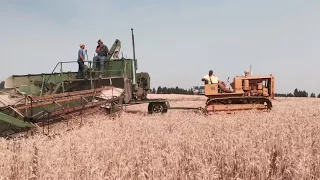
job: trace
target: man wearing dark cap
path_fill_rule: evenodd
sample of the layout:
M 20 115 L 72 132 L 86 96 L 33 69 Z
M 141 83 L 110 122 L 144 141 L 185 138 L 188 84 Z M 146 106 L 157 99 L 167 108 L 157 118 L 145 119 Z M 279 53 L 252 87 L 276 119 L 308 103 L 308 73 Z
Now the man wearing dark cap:
M 95 67 L 98 67 L 97 62 L 99 62 L 100 66 L 99 66 L 100 68 L 99 69 L 100 73 L 99 78 L 103 77 L 102 76 L 101 74 L 103 73 L 104 69 L 104 63 L 106 60 L 107 55 L 111 53 L 106 45 L 105 46 L 101 40 L 100 38 L 97 43 L 98 43 L 98 45 L 96 48 L 97 57 L 96 55 L 93 59 L 93 63 L 95 64 Z
M 212 70 L 210 70 L 208 75 L 205 75 L 202 79 L 203 82 L 204 80 L 205 84 L 212 84 L 217 83 L 222 92 L 226 92 L 228 93 L 233 92 L 228 88 L 227 88 L 225 83 L 222 81 L 220 81 L 216 75 L 214 75 Z
M 209 84 L 218 83 L 219 82 L 219 78 L 218 80 L 217 76 L 214 75 L 212 70 L 210 70 L 208 75 L 205 75 L 202 79 L 203 82 L 204 80 L 205 84 Z

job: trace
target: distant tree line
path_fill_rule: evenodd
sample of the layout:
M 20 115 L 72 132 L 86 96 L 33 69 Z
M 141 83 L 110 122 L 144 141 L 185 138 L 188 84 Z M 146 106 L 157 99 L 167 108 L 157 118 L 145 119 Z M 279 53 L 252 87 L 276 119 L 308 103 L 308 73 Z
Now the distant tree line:
M 151 92 L 153 94 L 177 94 L 192 95 L 193 93 L 192 89 L 190 88 L 191 89 L 187 89 L 179 88 L 178 86 L 174 88 L 173 87 L 169 88 L 167 87 L 163 87 L 159 86 L 157 89 L 153 88 Z
M 275 94 L 276 97 L 305 97 L 320 98 L 320 92 L 316 97 L 316 94 L 312 92 L 309 97 L 309 93 L 304 90 L 300 90 L 296 88 L 296 90 L 295 88 L 293 94 L 291 93 L 284 94 L 278 93 Z
M 158 86 L 158 88 L 153 88 L 150 93 L 155 94 L 180 94 L 191 95 L 193 94 L 193 90 L 190 88 L 191 89 L 187 89 L 179 88 L 178 86 L 174 88 L 171 87 L 171 88 L 166 87 Z M 309 93 L 304 90 L 300 90 L 296 88 L 293 93 L 275 93 L 275 96 L 278 97 L 305 97 L 320 98 L 320 92 L 316 97 L 316 94 L 315 93 L 311 93 L 309 97 Z

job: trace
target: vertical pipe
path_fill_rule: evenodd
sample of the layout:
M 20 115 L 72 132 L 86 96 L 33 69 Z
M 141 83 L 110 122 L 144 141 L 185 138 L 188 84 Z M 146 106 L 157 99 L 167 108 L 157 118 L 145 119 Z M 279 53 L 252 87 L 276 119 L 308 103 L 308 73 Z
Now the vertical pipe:
M 127 63 L 124 61 L 122 61 L 124 65 L 123 76 L 122 77 L 124 78 L 127 72 L 127 68 L 126 70 L 127 66 L 126 67 Z
M 44 80 L 45 82 L 45 76 L 46 75 L 42 74 L 42 83 L 41 87 L 40 96 L 44 95 L 43 94 L 44 82 L 45 84 Z
M 47 135 L 49 135 L 49 125 L 50 113 L 48 111 L 48 118 L 47 122 L 48 128 L 47 127 L 48 132 Z
M 131 28 L 132 35 L 132 39 L 133 51 L 133 61 L 132 66 L 133 80 L 133 84 L 136 85 L 135 72 L 135 59 L 136 61 L 135 54 L 135 48 L 134 39 L 133 28 Z
M 30 81 L 30 77 L 28 73 L 28 80 L 29 84 L 28 82 L 29 89 L 29 93 L 32 94 L 32 91 Z
M 134 39 L 133 28 L 131 28 L 132 36 L 133 52 L 133 58 L 135 61 L 135 48 Z
M 83 122 L 83 117 L 82 119 L 83 113 L 83 107 L 84 109 L 83 104 L 83 96 L 81 96 L 81 105 L 82 107 L 80 111 L 81 121 L 81 126 Z
M 61 78 L 62 88 L 63 94 L 64 92 L 64 88 L 63 75 L 62 62 L 60 64 L 60 72 Z
M 24 120 L 25 122 L 28 118 L 28 107 L 27 109 L 28 103 L 28 97 L 26 96 L 29 96 L 25 94 L 25 104 L 26 106 L 25 111 L 25 115 Z
M 250 65 L 250 76 L 252 76 L 252 65 Z
M 93 70 L 92 66 L 92 62 L 91 61 L 89 62 L 90 66 L 89 64 L 90 68 L 90 79 L 91 89 L 93 89 L 92 75 L 92 70 Z
M 31 117 L 33 117 L 33 100 L 34 99 L 30 98 L 30 107 Z
M 43 133 L 44 135 L 45 126 L 44 119 L 45 119 L 44 115 L 44 111 L 43 110 L 42 123 L 43 129 Z

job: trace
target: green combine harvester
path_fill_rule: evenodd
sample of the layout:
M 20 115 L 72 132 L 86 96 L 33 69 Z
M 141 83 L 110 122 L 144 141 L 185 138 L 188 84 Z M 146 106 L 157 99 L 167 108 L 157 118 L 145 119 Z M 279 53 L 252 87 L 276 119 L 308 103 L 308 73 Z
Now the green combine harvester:
M 132 34 L 133 52 L 133 59 L 118 58 L 119 53 L 121 46 L 121 42 L 117 39 L 110 50 L 112 54 L 108 55 L 104 65 L 105 72 L 99 72 L 90 60 L 85 69 L 87 79 L 77 79 L 77 72 L 64 72 L 63 68 L 66 63 L 72 63 L 77 67 L 77 61 L 63 62 L 59 62 L 51 73 L 20 75 L 13 75 L 7 78 L 4 83 L 4 89 L 0 89 L 0 136 L 5 136 L 30 129 L 43 127 L 55 122 L 85 114 L 91 114 L 103 110 L 111 113 L 117 111 L 123 106 L 146 103 L 148 103 L 148 113 L 166 113 L 169 107 L 169 102 L 165 99 L 148 99 L 147 95 L 150 90 L 150 75 L 146 72 L 137 73 L 137 61 L 135 58 L 135 53 L 133 29 L 131 29 Z M 99 73 L 102 73 L 102 78 L 99 78 Z

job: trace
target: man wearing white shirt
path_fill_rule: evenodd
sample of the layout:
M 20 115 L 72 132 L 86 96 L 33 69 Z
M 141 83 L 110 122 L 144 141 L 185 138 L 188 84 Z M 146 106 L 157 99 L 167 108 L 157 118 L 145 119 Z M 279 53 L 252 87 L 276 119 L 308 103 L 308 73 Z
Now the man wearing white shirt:
M 214 75 L 212 70 L 210 70 L 208 75 L 205 75 L 202 79 L 203 82 L 204 80 L 205 84 L 209 84 L 218 83 L 219 81 L 218 77 Z
M 216 75 L 214 75 L 212 70 L 210 70 L 208 75 L 205 75 L 202 79 L 203 82 L 204 80 L 205 84 L 212 84 L 217 83 L 219 87 L 222 91 L 223 92 L 231 93 L 232 91 L 230 89 L 226 88 L 226 84 L 222 81 L 220 81 Z

